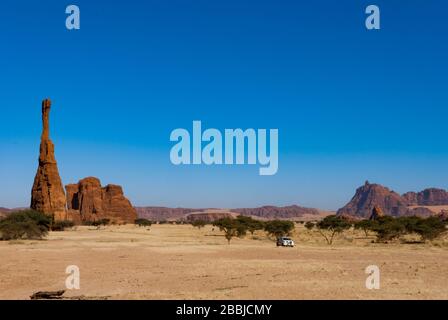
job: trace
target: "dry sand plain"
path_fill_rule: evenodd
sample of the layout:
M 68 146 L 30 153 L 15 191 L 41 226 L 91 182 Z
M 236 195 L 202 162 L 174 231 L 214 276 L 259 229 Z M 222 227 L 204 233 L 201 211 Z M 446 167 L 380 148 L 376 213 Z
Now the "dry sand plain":
M 297 243 L 296 248 L 279 248 L 262 233 L 242 239 L 234 239 L 229 246 L 220 232 L 209 226 L 201 230 L 185 225 L 154 225 L 149 229 L 130 226 L 112 226 L 99 230 L 89 227 L 78 227 L 75 231 L 53 232 L 44 241 L 24 241 L 0 242 L 0 299 L 28 299 L 32 293 L 42 290 L 59 290 L 65 288 L 65 270 L 68 265 L 78 265 L 81 273 L 81 289 L 66 292 L 66 296 L 81 296 L 115 299 L 448 299 L 448 240 L 439 241 L 436 245 L 422 244 L 372 244 L 370 239 L 361 239 L 362 234 L 350 231 L 338 238 L 333 246 L 327 246 L 317 233 L 308 231 L 298 224 L 294 237 Z M 365 286 L 365 268 L 370 265 L 378 265 L 381 271 L 381 289 L 368 291 Z

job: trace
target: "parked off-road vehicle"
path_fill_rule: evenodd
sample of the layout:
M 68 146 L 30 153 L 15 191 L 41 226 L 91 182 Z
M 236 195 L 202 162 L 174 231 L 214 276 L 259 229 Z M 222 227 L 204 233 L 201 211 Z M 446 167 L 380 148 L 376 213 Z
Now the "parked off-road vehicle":
M 295 245 L 294 241 L 291 238 L 287 237 L 281 237 L 277 239 L 277 246 L 290 247 L 294 247 Z

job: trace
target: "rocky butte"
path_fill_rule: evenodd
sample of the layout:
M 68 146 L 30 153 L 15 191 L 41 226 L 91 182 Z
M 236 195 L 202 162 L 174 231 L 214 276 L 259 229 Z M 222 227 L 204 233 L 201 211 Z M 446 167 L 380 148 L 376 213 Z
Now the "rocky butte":
M 133 223 L 137 217 L 136 211 L 133 207 L 128 199 L 124 197 L 122 187 L 117 185 L 110 184 L 103 188 L 100 182 L 97 178 L 91 177 L 83 179 L 76 184 L 70 184 L 66 186 L 67 194 L 65 194 L 63 186 L 58 170 L 57 164 L 54 153 L 54 146 L 49 136 L 49 117 L 51 105 L 51 101 L 47 99 L 42 102 L 42 114 L 43 128 L 40 147 L 39 163 L 32 190 L 31 201 L 31 208 L 38 211 L 53 215 L 56 221 L 65 220 L 69 220 L 79 223 L 104 219 L 108 219 L 116 223 Z
M 117 185 L 110 184 L 104 187 L 101 186 L 100 180 L 94 177 L 88 177 L 78 182 L 78 184 L 70 184 L 66 186 L 67 202 L 68 215 L 69 219 L 77 223 L 88 221 L 95 221 L 103 219 L 109 219 L 116 223 L 133 223 L 137 217 L 137 213 L 128 199 L 124 197 L 122 187 Z

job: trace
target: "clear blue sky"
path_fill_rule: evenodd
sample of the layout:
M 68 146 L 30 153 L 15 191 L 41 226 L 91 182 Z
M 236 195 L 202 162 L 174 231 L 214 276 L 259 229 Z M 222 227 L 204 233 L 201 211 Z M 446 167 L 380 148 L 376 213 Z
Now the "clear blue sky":
M 399 192 L 434 187 L 448 188 L 448 42 L 448 3 L 442 0 L 388 1 L 197 0 L 59 1 L 7 1 L 2 1 L 0 12 L 0 91 L 1 105 L 0 166 L 0 206 L 12 207 L 29 205 L 30 192 L 37 165 L 41 127 L 40 102 L 45 96 L 52 99 L 51 133 L 63 183 L 68 184 L 90 175 L 98 176 L 104 184 L 114 183 L 123 185 L 126 194 L 135 205 L 152 205 L 198 207 L 245 207 L 269 204 L 282 205 L 295 204 L 336 210 L 350 199 L 356 187 L 368 180 L 384 184 Z M 170 132 L 178 127 L 191 128 L 192 120 L 201 120 L 204 126 L 223 130 L 227 128 L 279 128 L 279 172 L 274 176 L 258 176 L 258 166 L 173 166 L 169 161 Z M 376 3 L 381 9 L 381 31 L 367 31 L 364 25 L 365 6 Z M 65 6 L 74 3 L 81 9 L 81 31 L 68 31 L 65 27 Z

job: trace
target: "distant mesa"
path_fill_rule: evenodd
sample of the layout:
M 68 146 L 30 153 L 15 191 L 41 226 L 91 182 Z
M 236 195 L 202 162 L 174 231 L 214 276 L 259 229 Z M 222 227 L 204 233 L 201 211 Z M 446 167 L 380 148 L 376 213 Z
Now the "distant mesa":
M 434 188 L 429 188 L 419 192 L 408 192 L 403 194 L 403 198 L 407 201 L 408 205 L 413 206 L 419 205 L 420 206 L 431 206 L 448 205 L 448 193 L 446 190 Z
M 321 213 L 318 209 L 302 207 L 297 205 L 293 205 L 289 206 L 280 207 L 274 206 L 264 206 L 256 208 L 246 208 L 232 209 L 231 211 L 242 215 L 253 216 L 261 218 L 270 219 L 283 219 L 300 218 L 306 215 L 318 215 Z
M 210 210 L 203 212 L 187 214 L 186 219 L 189 222 L 200 221 L 204 221 L 208 223 L 211 223 L 220 219 L 227 218 L 234 218 L 239 215 L 238 214 L 223 210 Z
M 39 162 L 37 171 L 31 193 L 31 208 L 38 211 L 53 215 L 56 221 L 65 220 L 71 220 L 78 223 L 103 219 L 109 219 L 113 222 L 121 223 L 132 222 L 136 219 L 137 215 L 129 200 L 124 197 L 122 187 L 117 185 L 108 185 L 102 188 L 100 181 L 96 178 L 90 177 L 82 180 L 77 184 L 70 184 L 66 186 L 67 195 L 64 191 L 63 185 L 60 177 L 54 152 L 54 146 L 50 138 L 49 120 L 51 105 L 50 99 L 45 99 L 42 103 L 42 117 L 43 127 L 40 146 Z
M 424 190 L 418 193 L 410 192 L 401 195 L 379 184 L 371 184 L 367 180 L 365 184 L 357 189 L 352 199 L 343 207 L 337 211 L 337 215 L 345 215 L 354 216 L 365 219 L 369 219 L 376 207 L 377 214 L 381 212 L 385 215 L 396 216 L 410 216 L 414 215 L 423 217 L 427 217 L 438 213 L 444 208 L 438 207 L 448 205 L 448 194 L 445 190 L 432 188 Z

